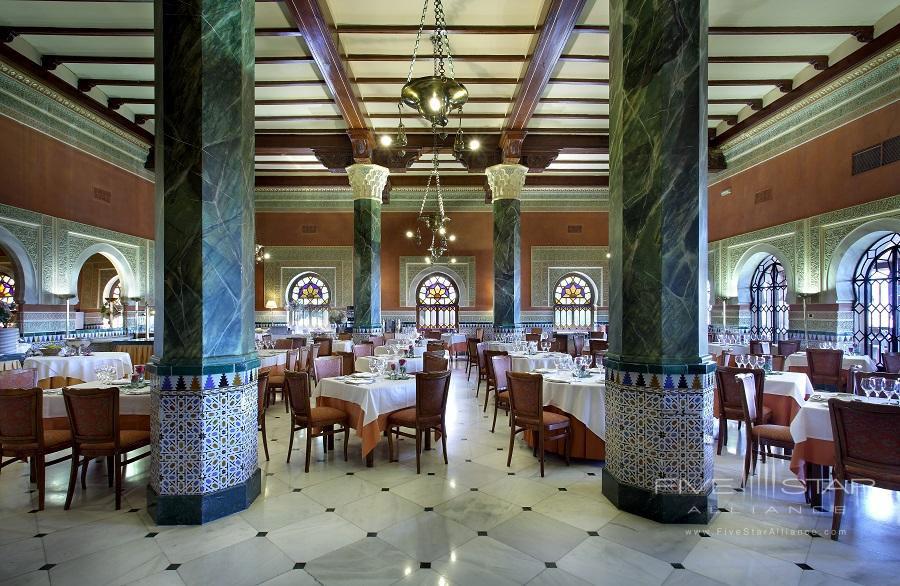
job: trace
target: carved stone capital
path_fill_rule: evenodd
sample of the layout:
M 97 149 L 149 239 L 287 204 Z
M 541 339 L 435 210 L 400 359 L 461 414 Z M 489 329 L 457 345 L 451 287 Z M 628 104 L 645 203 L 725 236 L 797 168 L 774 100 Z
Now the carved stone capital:
M 382 197 L 389 175 L 389 170 L 383 166 L 371 164 L 362 164 L 358 163 L 347 167 L 346 171 L 353 193 L 353 200 L 364 199 L 372 199 L 382 203 Z
M 485 170 L 493 201 L 501 199 L 519 199 L 524 186 L 528 168 L 522 165 L 514 164 L 499 164 L 490 167 Z

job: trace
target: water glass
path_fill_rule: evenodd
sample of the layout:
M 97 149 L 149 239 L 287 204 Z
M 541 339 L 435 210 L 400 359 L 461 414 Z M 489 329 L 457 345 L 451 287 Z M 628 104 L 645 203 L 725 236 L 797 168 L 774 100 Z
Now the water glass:
M 866 397 L 872 396 L 875 389 L 874 383 L 872 377 L 865 377 L 860 381 L 860 385 Z

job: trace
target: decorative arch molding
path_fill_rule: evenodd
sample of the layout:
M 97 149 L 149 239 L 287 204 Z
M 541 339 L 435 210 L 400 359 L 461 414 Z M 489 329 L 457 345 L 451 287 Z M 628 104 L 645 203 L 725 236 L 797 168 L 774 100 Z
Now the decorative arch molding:
M 290 303 L 291 290 L 295 283 L 304 277 L 309 276 L 313 276 L 321 280 L 328 289 L 329 300 L 325 307 L 334 307 L 335 291 L 334 285 L 331 279 L 323 273 L 312 270 L 300 270 L 287 279 L 287 284 L 283 292 L 280 301 L 284 304 Z
M 564 277 L 571 275 L 574 275 L 585 280 L 592 289 L 593 299 L 591 306 L 595 308 L 599 306 L 600 295 L 600 291 L 597 285 L 589 275 L 579 270 L 572 270 L 563 275 L 555 281 L 552 285 L 554 289 Z
M 431 275 L 436 273 L 440 273 L 444 274 L 450 278 L 456 286 L 458 291 L 458 306 L 461 308 L 470 306 L 468 291 L 468 285 L 466 279 L 448 265 L 441 264 L 439 265 L 432 265 L 427 268 L 420 271 L 411 278 L 407 289 L 406 302 L 406 307 L 416 307 L 418 290 L 422 282 Z
M 768 243 L 758 243 L 747 249 L 738 260 L 732 277 L 737 289 L 738 302 L 742 304 L 750 304 L 750 285 L 755 270 L 764 259 L 769 256 L 774 256 L 784 268 L 788 286 L 787 296 L 789 304 L 793 302 L 796 296 L 794 267 L 783 251 Z
M 17 280 L 16 287 L 17 291 L 21 291 L 21 297 L 16 301 L 28 304 L 40 304 L 40 291 L 36 272 L 32 261 L 22 243 L 8 230 L 0 225 L 0 245 L 9 256 L 15 269 L 16 274 L 14 276 Z
M 78 289 L 78 278 L 83 266 L 88 259 L 95 254 L 100 254 L 107 258 L 116 270 L 121 282 L 120 292 L 123 298 L 139 295 L 140 291 L 131 266 L 121 251 L 110 244 L 100 242 L 87 247 L 72 262 L 69 277 L 69 293 L 73 295 L 72 304 L 78 303 L 77 293 Z
M 831 257 L 826 276 L 826 289 L 823 302 L 852 303 L 854 299 L 853 286 L 852 282 L 855 270 L 861 257 L 876 241 L 890 233 L 900 232 L 900 218 L 879 218 L 865 223 L 850 231 L 837 245 Z

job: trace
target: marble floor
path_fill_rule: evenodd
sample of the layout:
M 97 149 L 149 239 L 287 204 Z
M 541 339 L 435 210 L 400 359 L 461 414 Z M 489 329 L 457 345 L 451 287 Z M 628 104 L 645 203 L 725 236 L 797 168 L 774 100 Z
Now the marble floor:
M 0 585 L 165 585 L 444 584 L 475 585 L 508 584 L 557 585 L 574 584 L 771 584 L 786 585 L 895 583 L 900 572 L 900 496 L 873 488 L 848 497 L 842 537 L 837 543 L 819 534 L 830 529 L 831 513 L 812 511 L 789 482 L 794 478 L 784 461 L 770 459 L 747 489 L 739 491 L 743 449 L 733 428 L 728 447 L 716 464 L 720 512 L 708 526 L 665 526 L 616 510 L 601 494 L 600 464 L 574 461 L 571 468 L 552 456 L 543 479 L 530 452 L 520 440 L 510 468 L 506 468 L 506 433 L 493 434 L 461 365 L 455 369 L 448 412 L 450 466 L 445 466 L 439 450 L 424 453 L 422 475 L 416 475 L 413 442 L 401 442 L 401 463 L 388 463 L 385 442 L 378 447 L 375 468 L 366 468 L 360 459 L 358 440 L 351 438 L 351 462 L 342 462 L 340 446 L 324 460 L 318 443 L 310 474 L 303 473 L 303 440 L 286 465 L 288 421 L 280 403 L 268 412 L 271 462 L 260 458 L 264 492 L 248 510 L 200 527 L 157 527 L 146 513 L 147 459 L 128 469 L 124 509 L 116 513 L 103 465 L 91 465 L 87 492 L 77 492 L 71 511 L 63 511 L 68 463 L 49 468 L 46 511 L 35 513 L 36 496 L 23 463 L 9 466 L 0 473 Z

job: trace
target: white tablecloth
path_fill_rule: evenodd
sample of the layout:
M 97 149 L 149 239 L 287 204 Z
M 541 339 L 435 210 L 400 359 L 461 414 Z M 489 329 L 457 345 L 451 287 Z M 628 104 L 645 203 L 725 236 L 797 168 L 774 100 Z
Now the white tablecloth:
M 13 370 L 18 369 L 22 367 L 21 361 L 17 360 L 8 360 L 6 361 L 0 361 L 0 372 L 8 370 Z
M 120 386 L 120 415 L 150 415 L 150 389 L 149 385 L 142 388 L 133 390 L 121 387 L 129 384 L 130 380 L 120 380 L 111 385 L 100 385 L 95 382 L 73 385 L 69 388 L 107 388 L 114 386 Z M 49 389 L 44 392 L 43 401 L 43 418 L 63 418 L 67 417 L 65 402 L 60 389 Z
M 538 368 L 556 368 L 556 358 L 569 355 L 558 353 L 539 353 L 535 355 L 529 355 L 519 352 L 510 353 L 511 361 L 511 371 L 518 372 L 531 372 Z
M 484 351 L 504 351 L 511 352 L 515 350 L 515 344 L 511 343 L 500 342 L 494 341 L 485 341 L 484 344 Z
M 266 351 L 261 351 L 258 353 L 260 360 L 260 368 L 268 368 L 280 366 L 285 366 L 287 350 L 270 350 Z
M 423 358 L 421 357 L 405 358 L 406 362 L 406 371 L 409 373 L 421 372 L 423 368 Z M 361 357 L 356 359 L 355 364 L 355 370 L 358 372 L 370 372 L 370 366 L 372 357 Z M 393 363 L 399 368 L 398 362 L 400 358 L 389 358 L 386 356 L 381 356 L 380 358 L 387 360 L 388 364 Z
M 315 389 L 315 396 L 321 396 L 332 397 L 359 405 L 364 414 L 363 421 L 364 426 L 376 420 L 380 415 L 415 405 L 416 395 L 416 384 L 415 376 L 403 381 L 397 380 L 388 380 L 382 377 L 377 379 L 374 383 L 363 385 L 356 385 L 345 382 L 345 377 L 322 379 Z
M 708 352 L 714 356 L 717 356 L 721 354 L 723 350 L 728 350 L 730 353 L 738 355 L 749 355 L 749 345 L 737 344 L 727 345 L 716 343 L 708 343 Z
M 95 352 L 89 356 L 51 357 L 42 356 L 26 358 L 23 363 L 23 368 L 33 368 L 37 370 L 38 379 L 48 378 L 54 376 L 64 376 L 76 378 L 89 382 L 98 380 L 94 371 L 101 367 L 113 366 L 116 370 L 116 377 L 122 379 L 130 376 L 133 370 L 131 359 L 127 352 Z
M 805 373 L 791 372 L 784 372 L 778 374 L 770 373 L 765 376 L 764 393 L 766 394 L 788 396 L 793 398 L 798 404 L 803 405 L 806 398 L 814 392 L 812 385 L 808 377 Z
M 374 348 L 374 354 L 377 356 L 383 356 L 390 355 L 394 354 L 394 347 L 389 345 L 384 346 L 379 346 Z M 427 351 L 427 347 L 423 345 L 423 346 L 413 346 L 414 355 L 420 357 Z M 402 348 L 408 348 L 408 344 L 399 346 Z
M 441 335 L 441 340 L 447 343 L 451 347 L 455 344 L 461 343 L 464 344 L 466 343 L 466 337 L 464 334 L 454 333 L 445 333 Z
M 877 370 L 877 366 L 873 360 L 868 356 L 864 355 L 850 355 L 846 353 L 843 356 L 842 369 L 848 370 L 852 367 L 859 366 L 862 372 L 873 372 Z M 797 352 L 787 357 L 785 361 L 785 368 L 796 367 L 807 367 L 807 361 L 806 352 Z
M 820 440 L 833 441 L 833 433 L 827 399 L 832 398 L 838 398 L 844 400 L 859 400 L 874 403 L 887 403 L 887 399 L 861 397 L 843 393 L 817 393 L 826 400 L 818 401 L 809 400 L 802 404 L 801 408 L 789 426 L 794 442 L 798 444 L 811 438 Z
M 552 405 L 562 410 L 576 418 L 601 439 L 605 441 L 605 382 L 602 376 L 596 375 L 586 379 L 572 379 L 570 373 L 554 373 L 544 375 L 543 396 L 545 405 Z M 557 382 L 549 379 L 567 379 L 575 382 Z
M 352 340 L 334 340 L 332 343 L 332 352 L 352 352 L 353 344 Z

